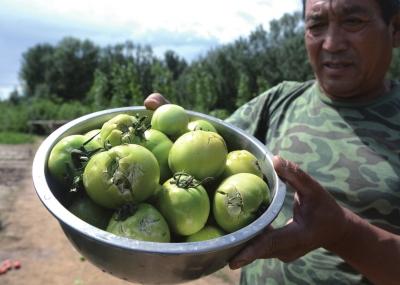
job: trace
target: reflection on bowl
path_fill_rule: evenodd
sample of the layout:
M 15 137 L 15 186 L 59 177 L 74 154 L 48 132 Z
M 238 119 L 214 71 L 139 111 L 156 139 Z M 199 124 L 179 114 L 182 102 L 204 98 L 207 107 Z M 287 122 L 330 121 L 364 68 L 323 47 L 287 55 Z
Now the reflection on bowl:
M 120 278 L 134 282 L 149 284 L 170 284 L 190 281 L 212 273 L 224 267 L 228 262 L 245 244 L 248 240 L 254 237 L 273 221 L 281 209 L 286 192 L 284 184 L 279 180 L 272 166 L 271 155 L 262 143 L 237 128 L 211 116 L 192 111 L 187 111 L 191 119 L 204 119 L 211 122 L 225 139 L 229 150 L 240 149 L 245 149 L 256 155 L 271 191 L 271 204 L 261 216 L 249 225 L 237 231 L 212 240 L 186 243 L 163 243 L 140 241 L 117 236 L 95 227 L 78 218 L 66 209 L 63 197 L 58 194 L 57 188 L 50 180 L 46 165 L 52 147 L 63 137 L 74 134 L 83 133 L 100 127 L 104 122 L 121 113 L 146 115 L 151 116 L 152 112 L 140 107 L 124 107 L 96 112 L 76 119 L 60 127 L 46 138 L 38 149 L 33 162 L 32 175 L 34 184 L 37 194 L 44 205 L 58 221 L 69 240 L 82 256 L 104 271 Z

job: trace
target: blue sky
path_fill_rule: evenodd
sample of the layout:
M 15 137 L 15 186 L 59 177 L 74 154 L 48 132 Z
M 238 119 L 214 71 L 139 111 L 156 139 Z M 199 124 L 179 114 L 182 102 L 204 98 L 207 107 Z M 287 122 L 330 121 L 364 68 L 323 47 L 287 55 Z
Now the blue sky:
M 46 43 L 55 44 L 67 35 L 83 39 L 88 39 L 101 46 L 124 42 L 128 40 L 138 44 L 147 44 L 151 45 L 156 55 L 162 55 L 165 50 L 169 49 L 173 50 L 189 61 L 206 52 L 213 47 L 233 41 L 241 36 L 247 36 L 259 25 L 263 25 L 266 29 L 270 20 L 279 18 L 286 12 L 290 13 L 301 9 L 301 0 L 214 0 L 191 1 L 183 0 L 148 0 L 144 1 L 134 0 L 29 0 L 0 0 L 0 99 L 5 97 L 15 88 L 19 87 L 18 73 L 23 52 L 27 51 L 31 47 L 39 43 Z

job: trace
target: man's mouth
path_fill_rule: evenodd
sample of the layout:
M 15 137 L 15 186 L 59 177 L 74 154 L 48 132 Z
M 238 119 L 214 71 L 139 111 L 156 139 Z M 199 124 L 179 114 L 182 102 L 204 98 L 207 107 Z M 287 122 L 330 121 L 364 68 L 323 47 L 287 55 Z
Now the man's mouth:
M 341 69 L 346 68 L 352 65 L 350 64 L 352 63 L 346 62 L 325 62 L 324 61 L 323 66 L 328 68 L 331 69 Z

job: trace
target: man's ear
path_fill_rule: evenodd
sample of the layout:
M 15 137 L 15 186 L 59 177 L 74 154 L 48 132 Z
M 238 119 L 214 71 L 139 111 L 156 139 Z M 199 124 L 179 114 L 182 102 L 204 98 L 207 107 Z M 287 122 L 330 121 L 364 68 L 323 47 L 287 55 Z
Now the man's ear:
M 393 29 L 393 48 L 400 47 L 400 12 L 399 12 L 393 17 L 392 21 Z

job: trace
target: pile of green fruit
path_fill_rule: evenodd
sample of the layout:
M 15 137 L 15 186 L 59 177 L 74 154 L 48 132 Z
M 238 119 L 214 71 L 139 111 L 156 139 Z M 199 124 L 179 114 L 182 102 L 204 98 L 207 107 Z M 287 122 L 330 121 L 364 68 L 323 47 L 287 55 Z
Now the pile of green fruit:
M 69 135 L 61 139 L 51 150 L 48 161 L 48 172 L 58 187 L 64 188 L 65 195 L 72 195 L 72 200 L 67 206 L 70 211 L 83 220 L 97 227 L 117 235 L 139 240 L 159 242 L 189 242 L 206 240 L 222 236 L 240 229 L 253 221 L 268 207 L 270 200 L 270 191 L 255 156 L 245 149 L 228 150 L 226 142 L 209 120 L 192 119 L 180 105 L 166 104 L 155 110 L 150 117 L 127 114 L 117 114 L 96 129 L 84 134 Z

